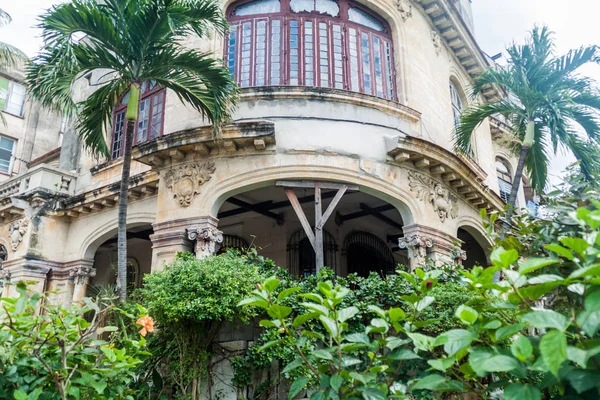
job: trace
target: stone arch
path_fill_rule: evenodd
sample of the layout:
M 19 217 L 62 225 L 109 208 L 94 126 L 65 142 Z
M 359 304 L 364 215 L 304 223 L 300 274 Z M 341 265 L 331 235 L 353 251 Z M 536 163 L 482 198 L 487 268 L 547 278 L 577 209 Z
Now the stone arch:
M 220 208 L 227 198 L 248 191 L 274 185 L 277 180 L 318 180 L 332 182 L 346 183 L 359 186 L 360 191 L 373 196 L 390 204 L 397 209 L 406 225 L 410 225 L 422 219 L 423 215 L 422 208 L 413 195 L 405 190 L 379 178 L 369 175 L 360 176 L 355 170 L 325 165 L 292 165 L 288 166 L 274 166 L 257 169 L 220 180 L 209 190 L 203 192 L 197 202 L 208 207 L 207 213 L 216 218 Z
M 93 259 L 98 247 L 116 234 L 117 226 L 117 220 L 115 219 L 104 223 L 99 226 L 90 228 L 91 232 L 82 242 L 78 250 L 79 259 Z M 143 225 L 152 225 L 155 221 L 155 214 L 146 212 L 133 212 L 127 215 L 127 227 L 131 228 Z
M 491 252 L 490 249 L 494 244 L 488 237 L 482 226 L 481 222 L 474 217 L 464 216 L 457 221 L 457 230 L 455 236 L 459 239 L 459 232 L 462 230 L 468 233 L 476 242 L 485 254 L 486 260 L 489 265 L 490 259 L 489 257 Z M 469 261 L 467 258 L 467 262 Z

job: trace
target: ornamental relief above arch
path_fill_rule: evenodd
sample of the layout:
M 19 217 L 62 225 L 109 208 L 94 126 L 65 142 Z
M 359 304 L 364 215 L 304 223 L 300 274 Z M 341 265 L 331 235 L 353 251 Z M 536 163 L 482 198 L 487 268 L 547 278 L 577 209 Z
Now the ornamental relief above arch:
M 166 186 L 171 192 L 173 196 L 178 202 L 181 207 L 189 207 L 195 198 L 200 192 L 200 187 L 210 180 L 216 168 L 214 162 L 210 161 L 200 163 L 195 163 L 182 165 L 172 168 L 165 173 Z
M 417 172 L 412 171 L 408 171 L 409 185 L 411 191 L 417 194 L 417 198 L 431 205 L 443 224 L 449 218 L 456 219 L 458 216 L 458 198 L 450 192 L 446 186 L 427 176 Z

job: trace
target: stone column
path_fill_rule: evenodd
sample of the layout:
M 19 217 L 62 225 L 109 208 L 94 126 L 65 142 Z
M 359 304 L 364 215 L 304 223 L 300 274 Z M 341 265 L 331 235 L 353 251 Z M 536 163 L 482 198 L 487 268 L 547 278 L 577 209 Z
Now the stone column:
M 216 253 L 216 248 L 217 244 L 221 244 L 223 241 L 223 233 L 217 229 L 218 220 L 208 216 L 203 223 L 188 230 L 188 238 L 194 242 L 196 258 L 202 259 Z
M 69 270 L 69 277 L 73 279 L 74 287 L 73 285 L 73 290 L 72 303 L 80 303 L 86 295 L 86 293 L 89 281 L 89 278 L 96 276 L 96 269 L 92 267 L 94 261 L 86 260 L 86 262 L 80 265 L 73 267 Z
M 445 262 L 452 263 L 456 261 L 457 257 L 461 257 L 462 254 L 456 255 L 456 243 L 460 243 L 460 240 L 437 229 L 416 224 L 404 227 L 404 237 L 399 238 L 399 247 L 408 250 L 408 255 L 411 261 L 411 269 L 426 267 L 427 259 L 435 265 L 441 264 Z

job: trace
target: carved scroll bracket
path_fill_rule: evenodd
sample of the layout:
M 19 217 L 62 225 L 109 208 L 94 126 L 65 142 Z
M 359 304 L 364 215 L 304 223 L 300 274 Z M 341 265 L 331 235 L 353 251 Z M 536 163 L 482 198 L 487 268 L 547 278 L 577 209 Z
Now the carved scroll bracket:
M 11 245 L 12 250 L 16 251 L 23 240 L 24 236 L 28 229 L 30 224 L 28 219 L 22 217 L 22 219 L 15 221 L 10 225 L 9 230 L 9 238 Z
M 403 20 L 405 22 L 408 18 L 412 17 L 412 4 L 410 0 L 397 0 L 396 5 L 398 9 Z
M 442 38 L 438 32 L 432 29 L 431 33 L 431 37 L 436 53 L 436 55 L 440 55 L 443 48 L 443 43 Z
M 203 258 L 216 252 L 216 245 L 223 243 L 223 233 L 214 227 L 205 227 L 201 228 L 193 229 L 188 230 L 188 238 L 195 242 L 195 246 L 196 256 L 199 258 Z

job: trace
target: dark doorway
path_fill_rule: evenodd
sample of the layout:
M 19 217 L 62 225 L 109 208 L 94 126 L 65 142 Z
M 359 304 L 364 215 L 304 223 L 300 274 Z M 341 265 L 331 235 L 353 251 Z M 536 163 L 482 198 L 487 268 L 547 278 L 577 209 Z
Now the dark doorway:
M 367 232 L 353 232 L 346 239 L 344 245 L 346 256 L 348 273 L 355 273 L 359 276 L 366 277 L 372 272 L 376 272 L 383 276 L 384 275 L 391 274 L 395 272 L 396 265 L 393 254 L 385 242 L 384 242 L 376 236 Z
M 457 236 L 462 242 L 462 250 L 466 251 L 467 259 L 463 262 L 463 266 L 468 269 L 472 268 L 476 265 L 484 267 L 488 267 L 488 264 L 486 252 L 483 248 L 478 242 L 473 235 L 472 235 L 466 230 L 460 227 L 458 230 Z

